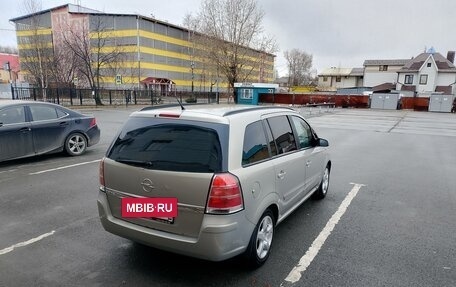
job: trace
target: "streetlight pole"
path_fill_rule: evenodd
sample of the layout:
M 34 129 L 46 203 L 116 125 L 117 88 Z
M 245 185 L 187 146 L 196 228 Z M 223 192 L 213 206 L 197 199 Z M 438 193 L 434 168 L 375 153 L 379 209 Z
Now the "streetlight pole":
M 10 62 L 8 60 L 5 64 L 4 68 L 9 72 L 9 79 L 12 96 L 13 101 L 15 97 L 14 95 L 13 82 L 12 78 Z
M 191 81 L 192 79 L 191 85 L 191 89 L 192 95 L 193 97 L 194 89 L 194 63 L 192 60 L 191 65 Z

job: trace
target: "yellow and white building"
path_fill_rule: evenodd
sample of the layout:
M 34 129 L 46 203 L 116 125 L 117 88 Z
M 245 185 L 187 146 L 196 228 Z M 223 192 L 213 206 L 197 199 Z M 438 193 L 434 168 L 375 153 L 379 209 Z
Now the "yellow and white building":
M 203 89 L 208 92 L 212 81 L 203 68 L 203 64 L 195 55 L 195 45 L 190 41 L 191 31 L 185 28 L 152 18 L 135 14 L 112 14 L 104 13 L 72 4 L 67 4 L 30 15 L 27 15 L 10 20 L 16 24 L 20 61 L 31 60 L 21 57 L 29 49 L 33 49 L 33 45 L 26 41 L 27 37 L 40 38 L 39 44 L 45 49 L 54 50 L 63 44 L 62 33 L 67 33 L 66 27 L 83 30 L 87 28 L 92 42 L 96 36 L 102 22 L 105 42 L 102 52 L 107 52 L 120 49 L 125 56 L 116 71 L 109 69 L 103 70 L 102 87 L 116 87 L 116 75 L 121 75 L 123 85 L 142 87 L 146 84 L 151 84 L 155 82 L 170 82 L 175 84 L 177 90 Z M 261 65 L 253 70 L 248 81 L 271 83 L 274 77 L 274 55 L 253 50 L 251 54 L 261 58 Z M 226 80 L 220 75 L 220 85 L 222 89 L 227 87 Z M 39 29 L 35 29 L 38 23 Z

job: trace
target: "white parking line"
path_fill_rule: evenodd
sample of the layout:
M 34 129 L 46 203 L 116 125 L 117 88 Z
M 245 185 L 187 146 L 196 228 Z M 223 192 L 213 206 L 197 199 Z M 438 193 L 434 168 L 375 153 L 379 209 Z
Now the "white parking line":
M 101 160 L 99 159 L 91 161 L 79 163 L 71 165 L 59 167 L 57 168 L 45 170 L 37 172 L 29 173 L 29 175 L 35 175 L 44 173 L 49 172 L 65 169 L 69 168 L 83 165 L 93 163 L 99 162 Z
M 26 246 L 36 242 L 54 234 L 55 233 L 54 229 L 53 231 L 44 234 L 30 240 L 18 243 L 4 249 L 0 250 L 0 255 L 3 255 L 12 251 L 16 248 Z
M 4 173 L 8 173 L 13 172 L 18 170 L 16 169 L 12 169 L 10 170 L 0 171 L 0 174 Z
M 348 207 L 353 199 L 357 194 L 361 187 L 366 186 L 363 184 L 350 183 L 354 185 L 352 189 L 345 198 L 337 210 L 327 223 L 326 225 L 304 255 L 300 260 L 297 266 L 295 266 L 285 279 L 286 282 L 291 283 L 295 283 L 299 281 L 303 272 L 307 269 L 322 247 L 329 236 L 339 221 L 346 211 Z M 280 285 L 284 287 L 284 282 Z

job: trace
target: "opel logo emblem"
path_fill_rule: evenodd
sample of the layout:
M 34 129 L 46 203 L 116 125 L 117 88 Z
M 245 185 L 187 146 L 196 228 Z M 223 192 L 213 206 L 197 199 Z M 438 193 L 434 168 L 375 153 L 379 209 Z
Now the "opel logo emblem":
M 145 192 L 149 192 L 153 191 L 153 190 L 155 187 L 153 183 L 150 179 L 146 178 L 141 182 L 142 187 Z

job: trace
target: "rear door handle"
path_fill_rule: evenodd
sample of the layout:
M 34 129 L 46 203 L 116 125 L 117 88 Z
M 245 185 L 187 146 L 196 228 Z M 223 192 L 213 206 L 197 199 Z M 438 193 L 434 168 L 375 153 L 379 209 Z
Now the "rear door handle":
M 23 127 L 25 128 L 21 128 L 19 131 L 23 133 L 30 132 L 31 130 L 31 128 L 29 127 Z
M 58 125 L 63 126 L 68 126 L 68 122 L 62 122 Z
M 286 172 L 282 170 L 277 174 L 277 177 L 280 179 L 284 179 L 284 178 L 286 174 Z
M 306 167 L 309 167 L 311 165 L 311 161 L 309 159 L 306 163 Z

